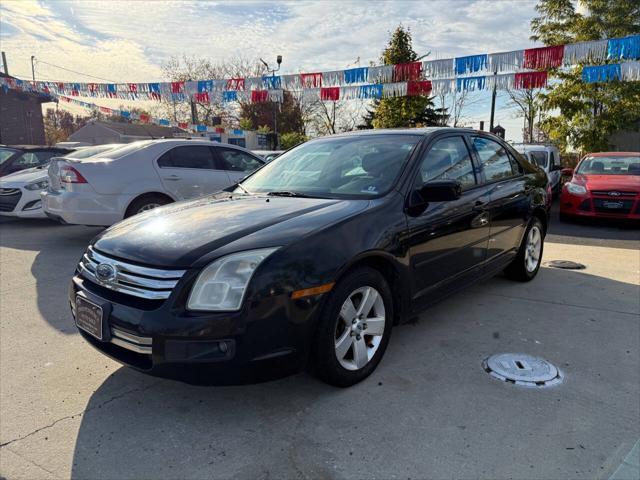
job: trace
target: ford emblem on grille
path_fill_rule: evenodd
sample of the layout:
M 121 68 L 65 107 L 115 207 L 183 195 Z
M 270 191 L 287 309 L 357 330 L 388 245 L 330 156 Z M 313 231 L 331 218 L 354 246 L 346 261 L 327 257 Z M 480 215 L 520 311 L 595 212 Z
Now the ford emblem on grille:
M 110 264 L 106 263 L 101 263 L 96 266 L 95 271 L 95 275 L 98 280 L 102 283 L 108 283 L 114 281 L 116 276 L 116 270 L 114 266 Z
M 609 197 L 610 196 L 612 196 L 616 197 L 621 195 L 620 192 L 615 191 L 612 191 L 608 192 Z

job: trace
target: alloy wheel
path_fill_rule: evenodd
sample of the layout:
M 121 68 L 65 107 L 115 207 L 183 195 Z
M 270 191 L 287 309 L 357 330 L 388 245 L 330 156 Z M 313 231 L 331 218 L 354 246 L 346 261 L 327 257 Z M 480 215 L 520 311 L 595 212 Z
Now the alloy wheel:
M 140 213 L 162 206 L 158 203 L 149 203 L 144 205 L 136 212 L 139 213 Z
M 530 230 L 528 234 L 525 250 L 525 267 L 528 272 L 534 272 L 539 264 L 542 246 L 542 237 L 541 232 L 538 226 L 534 225 Z
M 375 288 L 368 286 L 364 286 L 353 291 L 347 298 L 341 308 L 335 331 L 335 354 L 341 366 L 348 370 L 359 370 L 368 364 L 374 356 L 380 345 L 385 329 L 386 316 L 383 298 Z

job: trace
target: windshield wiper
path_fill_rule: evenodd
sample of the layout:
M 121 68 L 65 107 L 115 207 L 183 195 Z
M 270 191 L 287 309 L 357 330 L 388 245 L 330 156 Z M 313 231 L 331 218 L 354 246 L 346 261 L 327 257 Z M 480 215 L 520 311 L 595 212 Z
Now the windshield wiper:
M 268 196 L 295 197 L 306 198 L 314 198 L 303 193 L 291 191 L 272 191 L 267 193 Z

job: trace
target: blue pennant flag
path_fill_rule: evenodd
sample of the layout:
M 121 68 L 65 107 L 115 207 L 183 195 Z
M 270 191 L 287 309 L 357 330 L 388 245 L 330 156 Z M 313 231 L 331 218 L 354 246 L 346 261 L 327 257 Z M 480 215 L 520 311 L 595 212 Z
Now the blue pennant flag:
M 199 132 L 206 132 L 207 130 L 207 129 L 206 125 L 196 125 L 196 131 Z
M 125 111 L 123 109 L 120 113 L 121 116 L 125 118 L 130 118 L 130 114 L 131 115 L 129 111 Z
M 158 123 L 162 126 L 170 126 L 170 124 L 169 120 L 163 119 L 159 119 Z
M 608 52 L 607 57 L 609 59 L 635 59 L 640 58 L 640 35 L 635 35 L 622 38 L 612 39 L 608 40 L 607 48 Z
M 244 131 L 240 129 L 233 129 L 233 135 L 241 136 L 244 135 Z
M 457 91 L 477 90 L 481 90 L 485 88 L 486 76 L 476 76 L 473 77 L 458 78 L 456 84 Z
M 262 76 L 262 80 L 264 88 L 272 90 L 281 88 L 281 76 L 277 76 L 273 75 L 275 76 Z
M 236 101 L 237 99 L 237 91 L 233 90 L 229 90 L 227 91 L 223 91 L 223 101 L 225 102 L 229 102 Z
M 346 84 L 359 83 L 364 82 L 368 80 L 368 67 L 361 67 L 359 68 L 348 69 L 344 71 L 344 80 Z
M 213 89 L 213 81 L 211 80 L 202 80 L 197 82 L 197 88 L 199 93 L 207 92 L 211 92 Z
M 488 58 L 488 54 L 484 54 L 480 55 L 477 55 L 461 57 L 455 59 L 456 69 L 456 73 L 459 75 L 467 73 L 476 72 L 487 68 Z
M 608 65 L 589 66 L 585 66 L 582 71 L 582 80 L 586 83 L 604 82 L 616 79 L 621 80 L 621 64 L 606 64 Z
M 116 84 L 107 84 L 107 92 L 111 93 L 115 93 L 117 92 L 117 88 Z
M 364 99 L 377 98 L 382 98 L 383 84 L 372 84 L 370 85 L 364 85 L 360 87 L 359 97 Z
M 160 84 L 158 83 L 149 83 L 148 86 L 149 92 L 154 93 L 160 93 Z

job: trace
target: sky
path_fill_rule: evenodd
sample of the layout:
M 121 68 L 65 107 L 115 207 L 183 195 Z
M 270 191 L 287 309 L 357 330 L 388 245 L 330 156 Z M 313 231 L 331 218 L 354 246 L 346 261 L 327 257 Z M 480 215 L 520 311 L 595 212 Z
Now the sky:
M 172 56 L 193 55 L 219 62 L 240 56 L 247 58 L 261 57 L 273 61 L 278 54 L 283 56 L 282 73 L 332 70 L 377 62 L 391 32 L 399 23 L 411 29 L 414 50 L 420 55 L 430 54 L 428 58 L 444 58 L 527 48 L 531 47 L 529 23 L 535 15 L 535 0 L 373 1 L 299 1 L 293 2 L 231 1 L 174 1 L 152 0 L 69 1 L 3 0 L 0 4 L 0 47 L 6 52 L 10 75 L 31 79 L 31 55 L 36 57 L 36 79 L 68 81 L 150 82 L 163 80 L 161 66 Z M 506 93 L 499 93 L 496 121 L 507 129 L 507 139 L 521 140 L 522 121 L 507 105 Z M 477 93 L 465 116 L 472 127 L 482 118 L 488 126 L 491 92 Z M 108 101 L 97 99 L 96 103 L 111 106 Z

